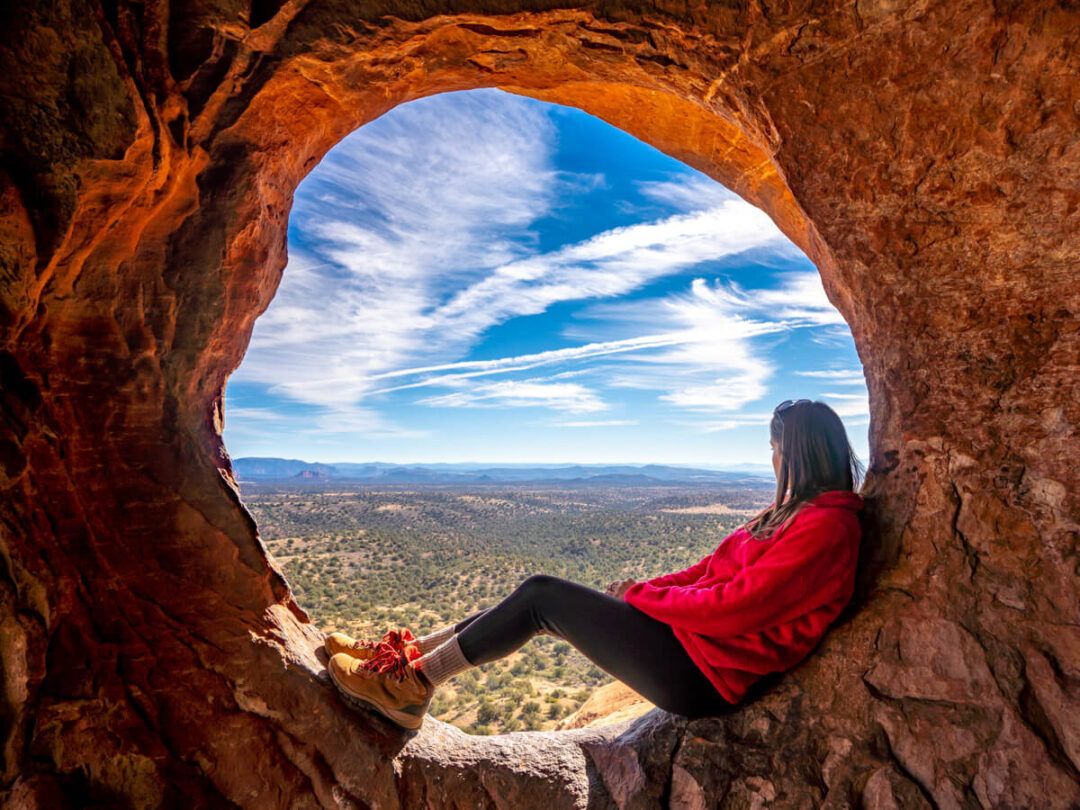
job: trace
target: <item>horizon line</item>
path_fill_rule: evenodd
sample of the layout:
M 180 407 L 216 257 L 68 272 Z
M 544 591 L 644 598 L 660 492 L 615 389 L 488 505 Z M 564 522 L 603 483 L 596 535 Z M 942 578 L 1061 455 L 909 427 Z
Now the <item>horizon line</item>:
M 298 462 L 308 464 L 322 464 L 330 466 L 337 464 L 385 464 L 399 466 L 426 465 L 451 465 L 480 464 L 490 466 L 627 466 L 635 467 L 652 466 L 679 466 L 706 469 L 726 470 L 730 466 L 747 466 L 771 468 L 768 463 L 758 462 L 732 462 L 727 466 L 686 461 L 658 461 L 636 462 L 608 461 L 504 461 L 471 460 L 465 461 L 391 461 L 375 460 L 353 461 L 342 460 L 334 461 L 309 461 L 305 459 L 277 456 L 243 455 L 230 459 L 234 462 L 247 459 L 266 459 Z

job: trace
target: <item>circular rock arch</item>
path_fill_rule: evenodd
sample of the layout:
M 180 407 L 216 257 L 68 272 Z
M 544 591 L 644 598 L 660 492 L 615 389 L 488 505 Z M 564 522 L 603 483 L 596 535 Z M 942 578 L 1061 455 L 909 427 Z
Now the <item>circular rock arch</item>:
M 0 488 L 3 797 L 13 806 L 73 806 L 85 797 L 134 805 L 567 807 L 1068 806 L 1080 801 L 1079 664 L 1075 438 L 1078 396 L 1075 268 L 1080 262 L 1080 163 L 1078 87 L 1055 77 L 1078 75 L 1079 15 L 1058 3 L 843 3 L 605 4 L 512 3 L 176 2 L 151 6 L 73 1 L 27 6 L 2 29 L 4 163 L 0 167 Z M 345 135 L 400 103 L 432 93 L 491 86 L 587 110 L 709 175 L 765 210 L 819 268 L 828 294 L 851 326 L 869 385 L 872 420 L 864 574 L 855 600 L 814 654 L 729 717 L 689 722 L 660 711 L 609 729 L 472 737 L 430 718 L 413 737 L 344 709 L 325 679 L 317 632 L 295 601 L 242 504 L 221 439 L 223 388 L 281 277 L 291 195 L 303 176 Z

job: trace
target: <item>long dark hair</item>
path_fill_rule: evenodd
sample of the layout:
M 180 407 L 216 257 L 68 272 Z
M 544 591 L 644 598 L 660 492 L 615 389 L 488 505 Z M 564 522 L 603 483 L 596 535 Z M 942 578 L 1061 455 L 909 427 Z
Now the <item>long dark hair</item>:
M 746 527 L 755 539 L 768 538 L 807 502 L 820 493 L 835 490 L 855 491 L 861 484 L 865 469 L 852 450 L 842 421 L 831 407 L 820 401 L 801 400 L 781 403 L 774 411 L 770 425 L 770 436 L 780 449 L 780 465 L 774 502 L 747 523 Z

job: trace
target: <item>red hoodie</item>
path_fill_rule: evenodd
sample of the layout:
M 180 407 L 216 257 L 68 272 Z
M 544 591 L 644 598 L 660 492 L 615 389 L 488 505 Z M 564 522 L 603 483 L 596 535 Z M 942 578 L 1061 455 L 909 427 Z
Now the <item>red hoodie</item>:
M 712 553 L 690 568 L 631 585 L 622 599 L 647 614 L 670 625 L 687 652 L 727 701 L 737 703 L 753 683 L 766 673 L 788 669 L 807 656 L 852 596 L 861 531 L 857 513 L 864 505 L 860 494 L 836 489 L 816 495 L 770 537 L 762 540 L 753 539 L 743 526 L 726 537 Z

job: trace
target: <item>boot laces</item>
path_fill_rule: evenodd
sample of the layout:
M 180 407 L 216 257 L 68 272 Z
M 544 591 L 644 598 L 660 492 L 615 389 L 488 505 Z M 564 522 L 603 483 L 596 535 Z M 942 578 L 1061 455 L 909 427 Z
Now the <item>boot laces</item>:
M 408 628 L 401 631 L 388 631 L 380 641 L 371 645 L 376 653 L 360 665 L 359 670 L 372 675 L 389 675 L 400 681 L 404 679 L 411 667 L 410 662 L 421 656 L 419 648 L 411 642 L 415 640 Z
M 358 651 L 365 650 L 373 650 L 378 646 L 378 642 L 365 639 L 357 639 L 352 642 L 350 646 L 353 649 Z

